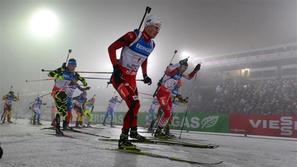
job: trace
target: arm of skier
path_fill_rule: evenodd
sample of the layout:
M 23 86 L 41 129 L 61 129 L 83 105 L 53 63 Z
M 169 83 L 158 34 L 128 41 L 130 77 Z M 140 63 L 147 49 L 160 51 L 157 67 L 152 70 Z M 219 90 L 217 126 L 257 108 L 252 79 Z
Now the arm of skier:
M 62 75 L 63 77 L 63 69 L 61 68 L 59 68 L 53 71 L 51 71 L 48 73 L 48 77 L 52 77 L 59 80 L 62 80 L 63 79 Z
M 143 76 L 147 76 L 147 58 L 142 64 L 141 66 L 142 70 Z
M 75 78 L 80 81 L 83 85 L 84 86 L 86 87 L 88 85 L 85 79 L 86 78 L 81 77 L 76 71 L 75 76 Z
M 136 38 L 137 37 L 135 33 L 132 31 L 130 32 L 129 32 L 124 35 L 114 42 L 108 47 L 108 51 L 110 59 L 110 60 L 113 65 L 114 66 L 118 64 L 118 60 L 116 54 L 116 50 L 121 48 L 125 46 L 129 46 Z
M 189 80 L 191 80 L 200 69 L 201 65 L 202 64 L 197 64 L 193 71 L 189 74 L 185 74 L 184 72 L 183 77 Z

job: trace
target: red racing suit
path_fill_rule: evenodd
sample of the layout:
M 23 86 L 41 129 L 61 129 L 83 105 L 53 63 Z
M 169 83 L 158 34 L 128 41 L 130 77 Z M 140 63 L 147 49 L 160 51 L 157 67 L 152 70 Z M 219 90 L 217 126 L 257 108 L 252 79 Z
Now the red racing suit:
M 189 80 L 193 78 L 195 76 L 196 72 L 196 71 L 193 70 L 190 74 L 180 73 L 178 72 L 178 68 L 180 65 L 178 62 L 177 64 L 171 65 L 170 65 L 166 68 L 165 75 L 159 88 L 157 92 L 156 96 L 159 102 L 160 106 L 164 113 L 160 119 L 158 126 L 162 128 L 165 126 L 171 117 L 172 113 L 172 91 L 176 86 L 181 78 L 185 78 Z
M 130 128 L 137 128 L 137 115 L 140 107 L 140 103 L 138 97 L 136 82 L 136 75 L 139 68 L 141 65 L 143 75 L 147 75 L 147 59 L 150 54 L 153 50 L 155 46 L 154 41 L 144 32 L 132 31 L 127 33 L 123 36 L 111 44 L 108 49 L 110 59 L 114 67 L 117 65 L 120 70 L 122 74 L 120 82 L 116 82 L 114 74 L 111 79 L 112 84 L 117 91 L 121 97 L 126 103 L 129 109 L 124 118 L 122 130 L 123 133 L 128 134 Z M 116 50 L 122 48 L 120 60 L 116 59 Z

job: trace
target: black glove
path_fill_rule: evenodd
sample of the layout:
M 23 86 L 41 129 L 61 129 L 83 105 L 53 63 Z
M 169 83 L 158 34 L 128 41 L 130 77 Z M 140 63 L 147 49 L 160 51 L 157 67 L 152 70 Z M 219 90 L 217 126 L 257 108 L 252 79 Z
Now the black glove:
M 143 82 L 146 84 L 151 85 L 152 83 L 152 81 L 150 77 L 149 77 L 145 74 L 144 76 L 143 74 L 143 79 L 144 77 Z
M 197 64 L 195 68 L 194 69 L 195 72 L 199 71 L 201 66 L 201 64 Z
M 122 74 L 121 70 L 120 70 L 118 65 L 114 65 L 113 68 L 113 72 L 114 80 L 117 84 L 121 83 L 122 79 Z
M 63 68 L 61 69 L 66 69 L 66 62 L 64 62 L 61 67 Z
M 183 99 L 184 103 L 188 103 L 189 97 L 185 97 L 187 98 Z
M 187 66 L 188 65 L 187 60 L 188 62 L 188 58 L 181 60 L 179 62 L 180 65 L 186 65 Z

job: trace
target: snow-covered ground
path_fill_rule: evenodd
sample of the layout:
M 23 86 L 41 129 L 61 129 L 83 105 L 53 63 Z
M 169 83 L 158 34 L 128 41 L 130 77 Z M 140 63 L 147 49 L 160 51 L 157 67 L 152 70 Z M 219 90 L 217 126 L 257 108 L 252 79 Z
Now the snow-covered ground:
M 202 166 L 200 165 L 195 165 L 163 159 L 154 158 L 145 156 L 130 154 L 107 150 L 104 148 L 117 148 L 117 142 L 109 142 L 97 141 L 98 137 L 89 135 L 70 132 L 65 132 L 75 137 L 74 139 L 63 137 L 57 137 L 49 134 L 54 134 L 53 130 L 40 130 L 44 127 L 49 127 L 49 122 L 43 123 L 46 125 L 38 126 L 34 126 L 30 125 L 28 120 L 17 120 L 17 124 L 0 124 L 0 141 L 5 154 L 0 161 L 0 167 L 44 167 L 42 166 L 55 167 L 114 167 L 179 167 Z M 200 133 L 184 133 L 183 138 L 195 139 L 199 143 L 215 143 L 221 146 L 215 149 L 201 149 L 176 146 L 137 144 L 143 150 L 161 154 L 175 156 L 197 161 L 215 161 L 222 160 L 225 162 L 216 167 L 295 167 L 297 163 L 297 139 L 292 139 L 260 137 L 245 137 L 237 135 Z M 120 127 L 113 128 L 96 125 L 97 128 L 85 128 L 80 130 L 92 133 L 118 138 L 120 131 Z

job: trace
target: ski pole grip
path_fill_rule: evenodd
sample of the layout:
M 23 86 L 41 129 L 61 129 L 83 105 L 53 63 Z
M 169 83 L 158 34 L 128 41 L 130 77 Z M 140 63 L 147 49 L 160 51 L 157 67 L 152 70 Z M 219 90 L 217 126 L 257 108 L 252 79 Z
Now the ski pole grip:
M 146 13 L 150 13 L 151 9 L 148 5 L 146 8 Z

